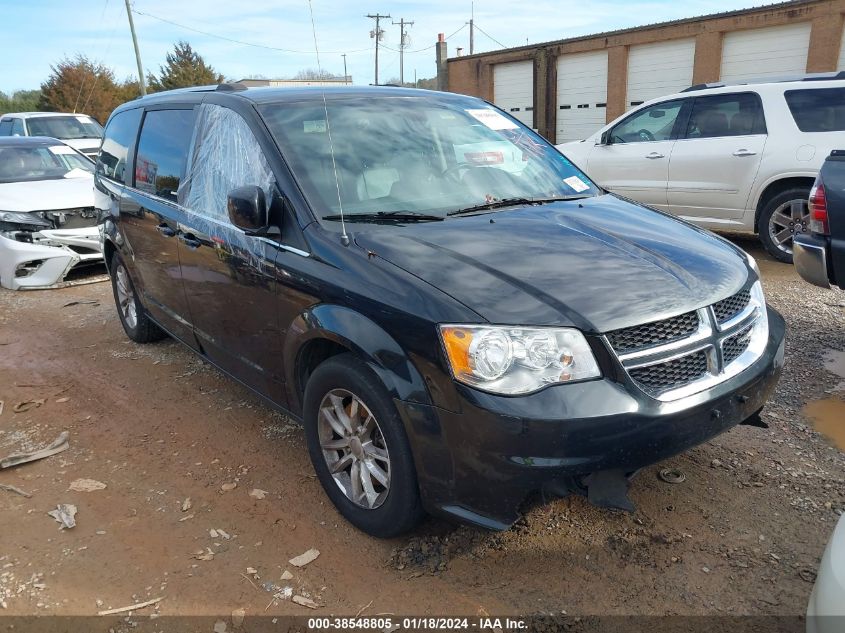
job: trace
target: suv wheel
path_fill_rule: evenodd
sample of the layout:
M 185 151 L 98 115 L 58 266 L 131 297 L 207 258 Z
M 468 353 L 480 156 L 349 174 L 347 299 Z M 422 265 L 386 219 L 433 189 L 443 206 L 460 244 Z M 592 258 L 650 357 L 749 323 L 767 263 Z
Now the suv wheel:
M 110 267 L 112 287 L 119 318 L 125 332 L 130 339 L 138 343 L 146 343 L 164 339 L 166 335 L 150 318 L 141 304 L 125 266 L 119 255 L 115 253 L 112 258 Z
M 388 393 L 375 374 L 361 361 L 349 353 L 329 359 L 316 368 L 307 383 L 304 398 L 304 420 L 309 453 L 317 475 L 328 496 L 342 515 L 355 526 L 373 536 L 387 538 L 406 532 L 418 524 L 423 516 L 413 460 L 402 422 Z
M 808 205 L 809 189 L 797 187 L 782 192 L 771 199 L 762 210 L 759 222 L 759 233 L 761 241 L 768 252 L 780 261 L 792 264 L 792 248 L 794 235 L 807 231 L 810 217 Z

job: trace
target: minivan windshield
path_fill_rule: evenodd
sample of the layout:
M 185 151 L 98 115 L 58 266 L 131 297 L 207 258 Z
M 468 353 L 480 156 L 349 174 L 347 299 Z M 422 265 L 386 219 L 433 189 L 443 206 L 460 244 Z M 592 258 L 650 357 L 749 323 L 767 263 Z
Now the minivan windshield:
M 30 136 L 42 136 L 70 140 L 88 138 L 101 138 L 103 133 L 102 127 L 90 117 L 73 115 L 74 116 L 56 116 L 34 117 L 27 119 L 26 123 Z
M 551 145 L 529 129 L 485 103 L 466 100 L 442 100 L 424 97 L 332 98 L 324 104 L 322 99 L 306 102 L 262 105 L 260 111 L 318 217 L 336 221 L 341 210 L 348 221 L 413 220 L 434 220 L 465 212 L 469 213 L 516 204 L 528 204 L 596 195 L 601 192 L 589 179 Z

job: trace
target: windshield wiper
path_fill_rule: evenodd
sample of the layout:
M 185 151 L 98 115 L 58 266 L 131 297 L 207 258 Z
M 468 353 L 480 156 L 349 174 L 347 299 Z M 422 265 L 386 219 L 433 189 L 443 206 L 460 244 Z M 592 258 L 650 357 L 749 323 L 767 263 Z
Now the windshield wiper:
M 408 211 L 400 211 L 390 212 L 382 211 L 375 213 L 348 213 L 323 216 L 322 219 L 338 221 L 342 219 L 355 222 L 411 222 L 434 221 L 440 221 L 445 220 L 443 216 L 427 214 L 418 212 Z
M 565 196 L 545 198 L 532 198 L 520 197 L 506 198 L 483 203 L 476 205 L 451 211 L 446 214 L 449 216 L 458 215 L 512 206 L 525 205 L 538 205 L 561 201 L 576 200 L 590 197 L 585 195 L 574 195 L 572 196 Z

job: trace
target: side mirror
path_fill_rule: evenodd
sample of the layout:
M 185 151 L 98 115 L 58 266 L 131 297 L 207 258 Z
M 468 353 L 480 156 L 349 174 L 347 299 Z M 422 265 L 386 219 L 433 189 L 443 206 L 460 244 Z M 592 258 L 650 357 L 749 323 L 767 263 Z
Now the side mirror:
M 268 226 L 268 210 L 264 192 L 260 187 L 252 185 L 237 188 L 229 192 L 227 206 L 228 216 L 233 225 L 243 230 L 248 234 L 261 234 L 265 232 Z

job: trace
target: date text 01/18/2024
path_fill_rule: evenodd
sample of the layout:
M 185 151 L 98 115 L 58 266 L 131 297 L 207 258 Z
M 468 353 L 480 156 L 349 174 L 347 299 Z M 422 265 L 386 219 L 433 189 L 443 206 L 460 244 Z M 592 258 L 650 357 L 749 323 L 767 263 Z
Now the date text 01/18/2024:
M 384 617 L 373 617 L 337 618 L 308 618 L 308 631 L 338 631 L 367 630 L 395 632 L 469 630 L 494 631 L 498 632 L 519 631 L 527 629 L 527 622 L 521 619 L 490 617 L 478 617 L 474 618 L 460 617 L 411 617 L 397 618 L 388 616 Z

